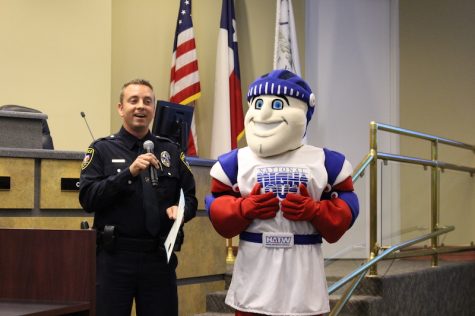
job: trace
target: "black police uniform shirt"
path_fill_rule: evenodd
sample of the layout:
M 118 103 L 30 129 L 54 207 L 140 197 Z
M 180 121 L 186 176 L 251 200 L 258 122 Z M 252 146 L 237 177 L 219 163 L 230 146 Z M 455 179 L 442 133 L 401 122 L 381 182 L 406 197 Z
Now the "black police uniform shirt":
M 132 177 L 129 167 L 139 154 L 143 153 L 143 141 L 150 140 L 154 142 L 154 153 L 162 167 L 157 169 L 158 181 L 158 187 L 156 191 L 160 216 L 160 237 L 166 238 L 173 223 L 168 217 L 166 213 L 167 208 L 178 203 L 181 188 L 184 193 L 185 201 L 184 222 L 188 221 L 196 215 L 197 201 L 195 194 L 195 181 L 184 155 L 176 144 L 166 139 L 156 137 L 149 132 L 141 141 L 129 133 L 122 127 L 117 134 L 96 140 L 88 149 L 84 158 L 81 169 L 79 199 L 82 206 L 86 212 L 94 212 L 94 228 L 101 230 L 107 225 L 114 225 L 120 236 L 134 238 L 149 238 L 154 237 L 147 231 L 146 224 L 145 210 L 143 206 L 143 196 L 141 176 Z

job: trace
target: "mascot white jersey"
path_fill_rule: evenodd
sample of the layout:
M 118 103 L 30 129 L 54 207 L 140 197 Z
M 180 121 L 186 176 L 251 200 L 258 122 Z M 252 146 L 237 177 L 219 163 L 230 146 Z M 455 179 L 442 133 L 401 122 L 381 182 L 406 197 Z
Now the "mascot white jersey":
M 218 233 L 227 238 L 239 235 L 240 241 L 231 284 L 225 302 L 236 309 L 236 315 L 318 315 L 330 311 L 321 248 L 322 236 L 329 242 L 335 242 L 350 228 L 358 214 L 358 200 L 354 193 L 351 179 L 352 167 L 342 154 L 326 149 L 302 144 L 303 137 L 314 110 L 315 98 L 307 83 L 298 76 L 286 70 L 276 70 L 252 82 L 248 94 L 249 109 L 245 118 L 246 135 L 248 147 L 232 151 L 221 156 L 211 170 L 212 184 L 211 188 L 212 194 L 207 197 L 206 202 L 211 222 Z

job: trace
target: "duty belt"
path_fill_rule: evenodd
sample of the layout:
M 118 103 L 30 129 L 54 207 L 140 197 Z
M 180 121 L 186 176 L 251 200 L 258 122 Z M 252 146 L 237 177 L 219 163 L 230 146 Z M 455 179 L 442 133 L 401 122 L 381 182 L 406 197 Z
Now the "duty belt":
M 164 247 L 159 239 L 137 239 L 133 238 L 117 237 L 115 244 L 115 250 L 129 251 L 134 252 L 157 252 L 161 247 L 164 251 Z
M 110 251 L 117 251 L 144 252 L 154 252 L 161 251 L 165 252 L 164 246 L 161 238 L 155 239 L 143 239 L 123 237 L 117 236 L 113 232 L 109 232 L 107 231 L 97 231 L 97 244 L 105 250 Z
M 293 236 L 293 244 L 296 245 L 310 245 L 315 244 L 322 243 L 322 239 L 321 235 L 317 234 L 308 234 L 304 235 L 294 234 L 288 234 L 292 236 Z M 263 243 L 263 233 L 256 233 L 244 231 L 240 235 L 240 239 L 245 241 L 257 243 Z M 276 233 L 277 235 L 280 233 Z

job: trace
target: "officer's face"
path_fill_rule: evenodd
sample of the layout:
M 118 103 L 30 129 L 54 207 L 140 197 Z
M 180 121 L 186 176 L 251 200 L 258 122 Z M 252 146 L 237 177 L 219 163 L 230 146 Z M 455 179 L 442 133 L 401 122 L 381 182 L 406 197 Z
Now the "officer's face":
M 150 123 L 154 117 L 155 108 L 154 95 L 153 91 L 147 86 L 143 85 L 131 84 L 124 89 L 123 94 L 123 101 L 118 104 L 118 111 L 123 120 L 124 128 L 129 132 L 137 137 L 141 138 L 147 134 Z
M 298 99 L 290 97 L 285 98 L 271 95 L 263 95 L 253 99 L 245 116 L 245 129 L 246 139 L 249 146 L 258 156 L 265 157 L 277 155 L 297 148 L 302 145 L 302 139 L 305 133 L 306 125 L 306 115 L 307 107 L 306 103 Z

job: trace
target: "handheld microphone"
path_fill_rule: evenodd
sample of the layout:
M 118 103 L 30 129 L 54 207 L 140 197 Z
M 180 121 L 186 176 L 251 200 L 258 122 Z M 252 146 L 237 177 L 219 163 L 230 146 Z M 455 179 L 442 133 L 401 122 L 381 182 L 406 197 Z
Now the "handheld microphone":
M 150 173 L 150 177 L 153 188 L 154 187 L 158 186 L 158 179 L 157 172 L 156 168 L 152 165 L 150 165 L 149 169 Z M 143 143 L 143 147 L 147 153 L 153 153 L 154 147 L 154 143 L 150 140 L 148 140 Z
M 95 140 L 95 139 L 89 126 L 85 116 L 86 116 L 84 112 L 81 111 L 80 113 L 84 120 L 86 124 L 91 136 L 93 140 L 94 142 Z

